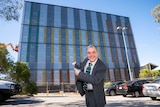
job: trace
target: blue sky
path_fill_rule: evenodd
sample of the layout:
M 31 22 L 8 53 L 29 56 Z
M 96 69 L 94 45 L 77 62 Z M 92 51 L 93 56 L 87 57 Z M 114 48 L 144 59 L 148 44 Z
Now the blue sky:
M 132 28 L 133 33 L 137 50 L 138 55 L 139 57 L 140 65 L 142 65 L 148 63 L 152 63 L 157 65 L 160 66 L 160 23 L 155 23 L 154 20 L 153 16 L 151 15 L 151 11 L 156 5 L 160 4 L 160 0 L 110 0 L 29 0 L 27 1 L 32 1 L 58 5 L 71 7 L 78 8 L 82 8 L 84 9 L 97 11 L 107 13 L 119 15 L 129 17 Z M 2 19 L 0 19 L 0 27 L 1 25 L 0 34 L 0 42 L 3 43 L 11 43 L 14 45 L 18 44 L 20 39 L 21 30 L 22 16 L 22 10 L 20 11 L 21 15 L 19 22 L 13 21 L 7 22 Z M 10 53 L 14 58 L 15 61 L 17 61 L 18 55 L 19 54 L 13 51 L 12 51 L 10 47 L 6 47 Z

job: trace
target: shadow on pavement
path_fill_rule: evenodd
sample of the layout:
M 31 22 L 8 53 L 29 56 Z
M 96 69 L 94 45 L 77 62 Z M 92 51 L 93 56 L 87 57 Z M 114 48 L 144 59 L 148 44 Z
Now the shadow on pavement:
M 6 102 L 2 102 L 1 101 L 0 106 L 3 105 L 13 105 L 16 106 L 14 105 L 26 104 L 30 104 L 39 103 L 43 103 L 44 101 L 39 100 L 35 100 L 34 97 L 30 97 L 26 96 L 28 97 L 21 97 L 11 98 L 5 101 Z
M 135 102 L 131 101 L 123 102 L 115 102 L 117 101 L 113 102 L 107 103 L 105 107 L 140 107 L 141 104 L 142 107 L 159 107 L 159 104 L 151 104 L 145 105 L 145 103 L 141 102 L 137 102 L 139 101 Z M 142 105 L 143 105 L 144 106 L 142 106 Z
M 60 96 L 56 95 L 58 96 L 35 96 L 38 98 L 39 97 L 43 98 L 42 97 L 46 98 L 44 97 L 48 98 L 52 97 L 50 98 L 58 97 L 56 98 L 60 97 L 58 98 L 64 97 L 62 98 L 66 97 L 70 97 L 68 96 Z
M 58 102 L 54 103 L 55 102 L 51 103 L 45 103 L 45 106 L 49 106 L 49 107 L 53 105 L 55 106 L 53 107 L 86 107 L 83 100 L 81 101 L 76 102 L 68 103 L 67 104 L 62 102 Z

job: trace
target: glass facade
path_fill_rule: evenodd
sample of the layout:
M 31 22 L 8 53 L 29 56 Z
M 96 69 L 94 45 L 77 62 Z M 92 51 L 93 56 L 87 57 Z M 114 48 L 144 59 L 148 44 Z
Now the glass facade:
M 26 62 L 30 68 L 31 76 L 31 80 L 37 82 L 38 86 L 42 86 L 46 84 L 46 82 L 51 82 L 55 85 L 60 85 L 61 82 L 71 84 L 75 84 L 75 77 L 72 64 L 75 61 L 82 61 L 86 56 L 86 48 L 89 44 L 93 44 L 98 47 L 99 54 L 99 58 L 104 61 L 107 67 L 106 76 L 106 81 L 110 81 L 129 80 L 129 75 L 123 39 L 122 32 L 116 29 L 117 26 L 124 26 L 128 28 L 128 29 L 124 31 L 128 52 L 129 60 L 132 72 L 134 78 L 138 77 L 139 71 L 139 62 L 135 44 L 130 22 L 128 17 L 121 16 L 110 14 L 93 11 L 74 8 L 54 5 L 45 4 L 37 3 L 26 1 L 23 15 L 21 39 L 20 40 L 20 47 L 18 61 Z

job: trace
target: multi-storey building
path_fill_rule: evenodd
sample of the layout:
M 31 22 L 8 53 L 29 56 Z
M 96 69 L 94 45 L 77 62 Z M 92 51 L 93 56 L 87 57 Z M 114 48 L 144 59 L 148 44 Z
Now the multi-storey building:
M 46 85 L 46 82 L 50 82 L 53 85 L 59 85 L 62 83 L 75 84 L 75 77 L 72 64 L 75 61 L 82 61 L 86 56 L 86 48 L 89 44 L 93 44 L 98 47 L 99 53 L 99 58 L 105 63 L 107 67 L 106 76 L 106 81 L 110 81 L 129 80 L 130 78 L 127 63 L 125 49 L 122 34 L 122 30 L 116 30 L 117 26 L 123 26 L 127 27 L 127 30 L 124 30 L 124 34 L 126 42 L 126 46 L 128 51 L 128 55 L 130 67 L 134 78 L 138 77 L 139 73 L 139 62 L 135 44 L 130 22 L 129 17 L 127 17 L 95 11 L 55 5 L 38 3 L 26 1 L 25 4 L 23 15 L 21 34 L 20 43 L 20 47 L 18 60 L 22 61 L 27 63 L 30 69 L 31 75 L 31 80 L 33 80 L 40 86 Z

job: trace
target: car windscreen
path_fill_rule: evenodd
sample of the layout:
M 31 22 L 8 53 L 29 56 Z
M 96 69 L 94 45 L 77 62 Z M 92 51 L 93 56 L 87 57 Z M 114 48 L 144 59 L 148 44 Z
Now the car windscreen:
M 133 83 L 133 81 L 130 81 L 123 83 L 129 85 Z
M 112 83 L 108 86 L 115 86 L 116 84 L 117 83 Z
M 160 83 L 160 79 L 155 79 L 157 80 L 153 80 L 152 83 Z

